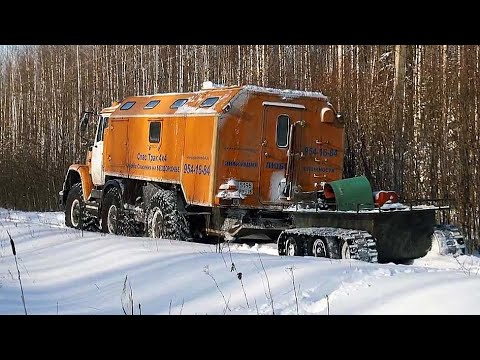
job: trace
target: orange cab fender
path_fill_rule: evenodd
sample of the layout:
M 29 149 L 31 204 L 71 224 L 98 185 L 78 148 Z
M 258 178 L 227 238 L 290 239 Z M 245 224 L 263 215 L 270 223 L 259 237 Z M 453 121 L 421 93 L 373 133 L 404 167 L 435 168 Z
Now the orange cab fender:
M 93 183 L 89 172 L 88 165 L 74 164 L 69 167 L 63 185 L 62 191 L 59 192 L 60 197 L 60 201 L 63 206 L 66 202 L 67 196 L 72 186 L 78 183 L 82 183 L 83 197 L 85 201 L 89 198 L 91 191 L 93 187 Z

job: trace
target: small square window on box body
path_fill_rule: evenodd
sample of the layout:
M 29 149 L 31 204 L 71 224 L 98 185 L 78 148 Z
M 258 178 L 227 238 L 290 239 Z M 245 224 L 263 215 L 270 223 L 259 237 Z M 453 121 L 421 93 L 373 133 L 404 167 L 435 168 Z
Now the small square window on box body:
M 145 105 L 144 109 L 152 109 L 160 103 L 160 100 L 153 100 L 149 102 Z
M 218 101 L 219 97 L 212 97 L 205 99 L 200 105 L 200 107 L 210 107 L 212 106 Z
M 178 108 L 184 105 L 188 100 L 189 99 L 178 99 L 171 105 L 170 109 L 171 108 L 173 109 Z
M 127 110 L 131 108 L 132 108 L 135 103 L 134 101 L 130 101 L 128 102 L 127 102 L 121 106 L 120 110 Z
M 150 123 L 149 132 L 149 142 L 152 143 L 160 143 L 161 129 L 161 122 L 152 122 Z

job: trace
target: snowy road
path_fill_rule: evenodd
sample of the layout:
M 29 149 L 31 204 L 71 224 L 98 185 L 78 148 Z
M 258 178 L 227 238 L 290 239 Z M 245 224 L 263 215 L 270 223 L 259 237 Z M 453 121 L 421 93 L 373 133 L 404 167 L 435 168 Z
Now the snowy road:
M 480 314 L 480 258 L 473 256 L 452 257 L 435 255 L 435 249 L 424 258 L 415 260 L 412 265 L 372 264 L 356 261 L 277 256 L 275 246 L 271 244 L 262 246 L 233 245 L 220 253 L 215 253 L 215 246 L 145 238 L 129 238 L 74 230 L 64 227 L 63 213 L 27 213 L 0 209 L 0 314 L 24 314 L 15 260 L 11 251 L 7 230 L 15 241 L 18 262 L 25 294 L 26 307 L 28 314 L 123 314 L 124 309 L 131 313 L 132 296 L 134 313 L 138 315 L 140 303 L 142 314 L 304 314 L 475 314 Z

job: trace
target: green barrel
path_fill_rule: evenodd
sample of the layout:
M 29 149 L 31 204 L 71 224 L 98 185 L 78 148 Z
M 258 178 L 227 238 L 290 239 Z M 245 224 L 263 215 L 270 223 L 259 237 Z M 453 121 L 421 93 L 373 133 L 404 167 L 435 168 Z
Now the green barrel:
M 365 209 L 374 209 L 373 194 L 370 183 L 364 175 L 357 177 L 339 180 L 326 183 L 325 186 L 330 187 L 335 195 L 337 210 L 342 211 L 355 211 Z

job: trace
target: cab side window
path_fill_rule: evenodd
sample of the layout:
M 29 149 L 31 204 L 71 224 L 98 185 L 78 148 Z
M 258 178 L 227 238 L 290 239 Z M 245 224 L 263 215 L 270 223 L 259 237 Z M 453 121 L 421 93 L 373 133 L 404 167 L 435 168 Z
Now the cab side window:
M 104 123 L 106 119 L 104 117 L 100 116 L 99 118 L 97 130 L 96 139 L 97 142 L 102 141 L 103 141 L 104 135 L 104 131 L 105 125 Z

